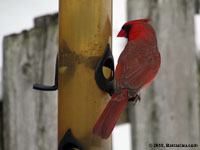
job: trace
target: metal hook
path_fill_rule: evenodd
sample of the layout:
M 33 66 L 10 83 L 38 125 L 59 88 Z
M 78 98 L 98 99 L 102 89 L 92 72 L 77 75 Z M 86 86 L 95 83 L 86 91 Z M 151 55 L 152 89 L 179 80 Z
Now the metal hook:
M 54 85 L 52 86 L 45 85 L 39 84 L 37 83 L 33 85 L 33 89 L 37 90 L 46 91 L 54 91 L 58 89 L 58 54 L 56 60 L 55 74 L 55 78 Z
M 106 49 L 97 66 L 95 72 L 95 78 L 96 82 L 99 87 L 99 88 L 108 93 L 111 95 L 113 94 L 114 90 L 114 61 L 112 53 L 110 49 L 110 45 L 108 44 L 107 43 Z M 105 66 L 111 69 L 112 71 L 112 76 L 110 80 L 106 79 L 103 73 L 103 66 Z

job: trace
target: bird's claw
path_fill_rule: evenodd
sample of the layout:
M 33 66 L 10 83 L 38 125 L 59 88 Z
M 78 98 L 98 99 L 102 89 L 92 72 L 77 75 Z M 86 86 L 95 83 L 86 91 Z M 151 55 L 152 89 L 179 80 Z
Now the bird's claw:
M 132 101 L 134 105 L 137 103 L 138 100 L 140 103 L 141 98 L 140 94 L 137 94 L 133 97 L 128 99 L 130 100 L 127 101 Z

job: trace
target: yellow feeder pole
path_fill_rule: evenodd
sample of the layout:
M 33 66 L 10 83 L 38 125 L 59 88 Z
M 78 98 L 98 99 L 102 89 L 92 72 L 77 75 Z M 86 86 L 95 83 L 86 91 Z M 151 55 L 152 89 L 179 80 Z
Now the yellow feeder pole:
M 107 44 L 111 44 L 112 26 L 112 0 L 60 0 L 59 21 L 59 56 L 58 83 L 58 145 L 60 143 L 67 130 L 71 129 L 73 135 L 84 149 L 85 150 L 111 150 L 111 139 L 104 140 L 92 134 L 92 130 L 93 126 L 105 107 L 110 97 L 107 93 L 103 92 L 97 85 L 94 76 L 95 69 L 100 58 L 104 52 Z M 109 71 L 105 73 L 109 76 Z

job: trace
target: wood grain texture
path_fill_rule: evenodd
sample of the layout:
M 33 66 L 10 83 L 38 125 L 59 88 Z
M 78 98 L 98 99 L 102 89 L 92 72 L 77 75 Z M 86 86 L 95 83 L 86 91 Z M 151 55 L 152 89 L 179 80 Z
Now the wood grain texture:
M 53 150 L 57 149 L 57 92 L 44 92 L 33 90 L 32 87 L 34 83 L 53 84 L 54 80 L 56 55 L 58 50 L 58 37 L 57 14 L 41 17 L 35 19 L 35 27 L 27 31 L 23 31 L 22 33 L 10 35 L 4 38 L 3 45 L 4 60 L 3 71 L 3 104 L 4 126 L 3 135 L 4 133 L 4 150 Z
M 198 97 L 197 74 L 197 67 L 195 55 L 194 32 L 194 0 L 175 0 L 171 1 L 167 0 L 149 0 L 151 1 L 143 0 L 139 1 L 133 0 L 128 0 L 128 19 L 131 20 L 142 18 L 152 18 L 152 24 L 155 28 L 158 40 L 158 47 L 161 53 L 162 62 L 161 63 L 161 67 L 157 77 L 150 86 L 142 92 L 142 101 L 134 107 L 130 106 L 129 109 L 129 118 L 132 124 L 133 148 L 136 150 L 149 149 L 149 143 L 194 143 L 199 144 L 199 112 Z

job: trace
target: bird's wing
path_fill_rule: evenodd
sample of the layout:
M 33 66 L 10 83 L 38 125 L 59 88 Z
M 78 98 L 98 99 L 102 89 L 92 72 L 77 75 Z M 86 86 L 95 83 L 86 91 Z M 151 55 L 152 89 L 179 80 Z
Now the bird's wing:
M 158 47 L 154 46 L 156 47 L 148 47 L 145 45 L 140 45 L 138 46 L 133 42 L 128 45 L 128 43 L 125 49 L 126 53 L 124 54 L 122 53 L 119 60 L 118 64 L 119 64 L 116 69 L 116 87 L 125 88 L 127 88 L 133 92 L 130 93 L 136 93 L 141 89 L 149 85 L 155 76 L 159 68 L 160 64 L 160 58 L 158 50 L 153 49 Z M 149 48 L 148 49 L 148 50 L 145 49 Z
M 133 69 L 131 73 L 130 71 L 130 74 L 126 74 L 125 78 L 124 83 L 128 89 L 130 89 L 137 92 L 141 89 L 147 84 L 151 83 L 151 82 L 154 78 L 156 74 L 152 68 L 152 66 L 151 65 L 147 65 L 141 64 L 139 67 L 138 65 L 136 69 L 135 67 L 135 72 Z

